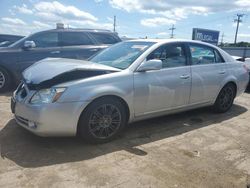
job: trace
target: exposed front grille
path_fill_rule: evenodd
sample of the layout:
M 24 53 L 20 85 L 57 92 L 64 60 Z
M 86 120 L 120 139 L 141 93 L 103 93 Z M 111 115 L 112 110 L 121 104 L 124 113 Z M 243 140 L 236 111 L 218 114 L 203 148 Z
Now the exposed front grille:
M 17 120 L 18 121 L 26 126 L 28 126 L 28 120 L 19 116 L 15 116 L 15 117 Z

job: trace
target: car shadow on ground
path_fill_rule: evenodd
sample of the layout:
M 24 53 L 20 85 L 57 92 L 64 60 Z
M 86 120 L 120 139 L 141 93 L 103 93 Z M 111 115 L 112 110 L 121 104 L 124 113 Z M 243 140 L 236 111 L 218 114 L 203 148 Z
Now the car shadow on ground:
M 222 122 L 237 116 L 247 111 L 247 109 L 238 105 L 234 105 L 230 111 L 224 114 L 217 114 L 213 113 L 207 108 L 199 109 L 173 115 L 165 116 L 135 123 L 132 124 L 128 127 L 126 132 L 116 140 L 112 141 L 112 142 L 100 145 L 91 145 L 87 144 L 79 138 L 69 137 L 71 138 L 44 138 L 36 136 L 30 133 L 17 125 L 13 119 L 8 122 L 0 132 L 0 152 L 2 159 L 6 158 L 14 162 L 18 165 L 23 167 L 30 168 L 73 162 L 81 161 L 94 158 L 117 151 L 125 150 L 136 155 L 147 155 L 147 152 L 137 148 L 136 147 L 141 145 L 176 136 L 184 133 L 190 131 Z

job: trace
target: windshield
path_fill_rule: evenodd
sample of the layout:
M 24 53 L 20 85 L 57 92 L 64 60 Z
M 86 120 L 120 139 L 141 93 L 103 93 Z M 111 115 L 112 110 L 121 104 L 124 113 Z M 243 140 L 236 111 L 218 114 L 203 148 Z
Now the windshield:
M 92 58 L 91 57 L 90 61 L 101 64 L 121 69 L 125 69 L 129 67 L 137 58 L 151 46 L 156 43 L 152 42 L 134 41 L 125 41 L 127 42 L 122 42 L 114 45 L 102 51 L 98 54 Z
M 27 36 L 25 37 L 20 39 L 13 43 L 14 44 L 9 45 L 9 47 L 19 47 L 19 44 L 23 42 L 27 39 L 28 39 L 29 36 Z

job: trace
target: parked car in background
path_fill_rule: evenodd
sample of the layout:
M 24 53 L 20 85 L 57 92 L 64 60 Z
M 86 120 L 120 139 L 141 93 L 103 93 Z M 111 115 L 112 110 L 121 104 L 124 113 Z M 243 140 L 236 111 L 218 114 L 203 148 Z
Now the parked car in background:
M 36 33 L 26 37 L 9 46 L 5 48 L 0 48 L 0 92 L 5 91 L 12 85 L 19 83 L 21 76 L 22 71 L 31 65 L 40 60 L 49 57 L 57 58 L 55 57 L 78 59 L 86 59 L 93 55 L 99 51 L 111 45 L 121 41 L 117 34 L 106 30 L 80 29 L 54 29 Z
M 102 51 L 87 61 L 60 58 L 43 60 L 25 70 L 23 74 L 23 82 L 14 93 L 11 104 L 12 111 L 15 115 L 17 123 L 28 130 L 40 136 L 71 136 L 79 134 L 89 142 L 100 143 L 110 141 L 122 132 L 127 123 L 140 120 L 211 105 L 215 111 L 220 113 L 228 111 L 231 107 L 236 96 L 244 92 L 248 82 L 249 76 L 244 64 L 236 62 L 229 54 L 214 46 L 201 42 L 185 40 L 154 40 L 139 40 L 127 41 L 116 44 Z
M 0 47 L 4 47 L 8 46 L 24 37 L 24 36 L 15 35 L 1 34 L 0 35 Z

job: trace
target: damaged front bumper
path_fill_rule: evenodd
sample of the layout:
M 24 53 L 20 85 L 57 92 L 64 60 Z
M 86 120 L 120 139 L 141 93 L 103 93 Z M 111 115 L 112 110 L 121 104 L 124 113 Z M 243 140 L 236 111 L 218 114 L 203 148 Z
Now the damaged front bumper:
M 22 91 L 17 90 L 14 94 L 11 101 L 11 107 L 13 114 L 14 112 L 16 122 L 24 128 L 39 136 L 75 136 L 77 132 L 77 126 L 79 118 L 83 110 L 87 105 L 87 103 L 79 102 L 52 103 L 48 104 L 40 104 L 34 105 L 29 103 L 30 98 L 33 96 L 34 92 L 32 91 L 27 91 L 26 95 L 21 96 L 22 95 Z

